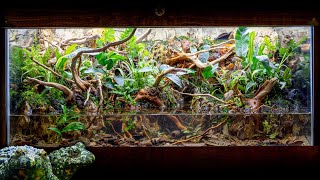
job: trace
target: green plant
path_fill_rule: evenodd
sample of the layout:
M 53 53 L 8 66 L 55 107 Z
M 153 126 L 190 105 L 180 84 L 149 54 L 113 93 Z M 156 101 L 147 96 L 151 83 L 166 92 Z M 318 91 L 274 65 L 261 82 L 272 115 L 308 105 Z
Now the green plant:
M 69 122 L 74 119 L 78 120 L 79 115 L 72 113 L 71 113 L 67 111 L 67 107 L 63 105 L 61 105 L 62 109 L 62 113 L 55 125 L 57 127 L 49 127 L 48 129 L 53 131 L 58 134 L 60 140 L 62 138 L 63 134 L 68 132 L 75 131 L 85 130 L 86 129 L 85 125 L 81 122 L 75 121 Z
M 115 39 L 115 30 L 112 28 L 105 28 L 103 31 L 103 32 L 102 36 L 98 39 L 97 38 L 96 43 L 98 48 L 103 47 L 106 43 L 111 42 L 113 42 Z
M 31 107 L 33 108 L 44 107 L 49 104 L 49 100 L 46 97 L 45 92 L 40 93 L 35 92 L 34 88 L 29 86 L 26 86 L 24 91 L 22 91 L 21 96 L 21 101 L 17 104 L 21 105 L 24 102 L 28 102 Z
M 149 56 L 149 52 L 146 50 L 145 45 L 146 44 L 140 43 L 136 43 L 136 38 L 135 36 L 126 42 L 127 47 L 126 48 L 127 52 L 129 52 L 128 57 L 129 58 L 143 58 Z M 127 28 L 126 30 L 120 33 L 120 40 L 121 40 L 127 37 L 131 33 L 133 29 L 131 28 Z
M 186 138 L 188 138 L 196 136 L 200 134 L 201 130 L 201 124 L 197 125 L 195 128 L 189 127 L 185 130 L 181 131 L 186 135 Z
M 265 120 L 262 124 L 263 126 L 263 131 L 267 134 L 269 134 L 271 132 L 272 126 L 273 125 L 270 125 L 268 121 Z
M 22 48 L 13 46 L 15 47 L 11 47 L 9 51 L 9 66 L 10 82 L 13 83 L 19 83 L 23 80 L 21 80 L 22 72 L 21 70 L 24 65 L 24 51 Z

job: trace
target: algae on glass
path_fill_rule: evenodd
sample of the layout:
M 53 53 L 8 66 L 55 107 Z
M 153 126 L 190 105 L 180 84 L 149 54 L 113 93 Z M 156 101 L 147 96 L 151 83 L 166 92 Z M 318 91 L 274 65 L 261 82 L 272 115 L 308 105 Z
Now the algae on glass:
M 79 141 L 83 142 L 88 146 L 246 146 L 283 145 L 311 145 L 311 98 L 310 64 L 312 60 L 310 55 L 311 27 L 220 27 L 148 28 L 58 29 L 8 29 L 9 40 L 10 86 L 10 145 L 34 145 L 39 147 L 71 145 Z

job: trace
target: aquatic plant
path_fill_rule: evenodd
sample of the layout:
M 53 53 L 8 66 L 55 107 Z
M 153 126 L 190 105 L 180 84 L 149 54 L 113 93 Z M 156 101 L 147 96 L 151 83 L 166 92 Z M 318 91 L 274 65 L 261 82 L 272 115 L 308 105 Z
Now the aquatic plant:
M 62 105 L 62 114 L 61 114 L 56 122 L 55 127 L 49 127 L 48 129 L 53 131 L 58 134 L 59 139 L 60 141 L 64 133 L 70 132 L 77 131 L 85 130 L 86 129 L 85 125 L 81 122 L 77 121 L 77 120 L 79 116 L 78 114 L 73 114 L 75 113 L 68 112 L 67 107 Z

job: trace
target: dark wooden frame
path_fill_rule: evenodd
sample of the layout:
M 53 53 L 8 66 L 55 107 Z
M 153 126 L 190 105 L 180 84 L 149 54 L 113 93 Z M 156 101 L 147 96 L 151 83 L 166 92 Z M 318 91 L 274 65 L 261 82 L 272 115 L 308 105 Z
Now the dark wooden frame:
M 76 177 L 86 177 L 91 178 L 105 175 L 106 169 L 113 170 L 134 169 L 146 171 L 163 169 L 175 171 L 178 169 L 193 168 L 222 169 L 226 168 L 251 169 L 267 168 L 271 167 L 276 168 L 289 167 L 294 169 L 297 168 L 316 168 L 316 164 L 320 162 L 320 130 L 319 132 L 320 123 L 319 100 L 320 96 L 318 92 L 320 80 L 319 77 L 320 56 L 319 52 L 320 46 L 320 30 L 319 26 L 320 12 L 315 8 L 308 6 L 304 8 L 297 6 L 290 7 L 285 9 L 281 7 L 277 9 L 244 9 L 239 10 L 233 5 L 229 11 L 221 10 L 217 10 L 213 11 L 209 8 L 195 8 L 171 6 L 165 7 L 167 12 L 162 16 L 155 15 L 155 9 L 160 7 L 153 4 L 153 6 L 137 6 L 109 9 L 90 8 L 86 9 L 82 8 L 62 9 L 42 9 L 38 8 L 32 9 L 6 8 L 1 9 L 1 45 L 0 82 L 1 86 L 0 93 L 0 147 L 6 146 L 6 117 L 5 112 L 6 108 L 5 97 L 6 91 L 4 87 L 5 81 L 5 50 L 4 46 L 5 38 L 5 31 L 3 27 L 100 27 L 111 26 L 115 27 L 134 26 L 138 27 L 149 26 L 231 26 L 237 25 L 254 26 L 277 26 L 308 25 L 314 26 L 314 34 L 313 53 L 314 57 L 313 72 L 316 72 L 313 81 L 314 97 L 313 95 L 314 119 L 315 119 L 313 132 L 314 146 L 300 147 L 277 146 L 271 147 L 203 147 L 199 148 L 191 147 L 185 148 L 174 147 L 158 148 L 154 147 L 120 148 L 89 148 L 96 156 L 96 161 L 94 165 L 79 173 Z M 154 172 L 157 177 L 159 172 Z

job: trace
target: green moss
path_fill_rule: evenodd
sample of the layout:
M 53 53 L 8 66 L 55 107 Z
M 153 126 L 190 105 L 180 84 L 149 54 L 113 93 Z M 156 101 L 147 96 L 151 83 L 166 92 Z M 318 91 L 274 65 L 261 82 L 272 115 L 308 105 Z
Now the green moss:
M 40 94 L 39 94 L 32 88 L 26 91 L 22 92 L 21 97 L 23 102 L 27 101 L 31 107 L 35 108 L 36 107 L 40 107 L 45 106 L 50 103 L 49 102 L 47 98 L 44 95 Z

